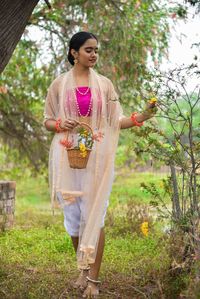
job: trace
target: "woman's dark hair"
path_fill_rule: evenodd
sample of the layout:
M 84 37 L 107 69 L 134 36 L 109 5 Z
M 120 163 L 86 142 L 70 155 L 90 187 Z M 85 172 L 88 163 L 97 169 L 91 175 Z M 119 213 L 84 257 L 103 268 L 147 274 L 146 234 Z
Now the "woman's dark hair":
M 89 39 L 96 39 L 97 43 L 98 41 L 97 37 L 93 34 L 89 32 L 82 31 L 73 35 L 69 43 L 68 61 L 69 61 L 71 65 L 74 65 L 74 58 L 72 54 L 71 55 L 71 50 L 74 49 L 76 51 L 78 51 L 83 44 Z

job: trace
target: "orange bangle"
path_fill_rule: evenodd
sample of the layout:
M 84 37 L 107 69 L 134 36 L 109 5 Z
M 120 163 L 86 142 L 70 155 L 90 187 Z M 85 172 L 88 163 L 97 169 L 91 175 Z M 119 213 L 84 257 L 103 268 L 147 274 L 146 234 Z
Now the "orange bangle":
M 140 127 L 145 123 L 143 122 L 138 122 L 136 119 L 136 117 L 138 113 L 137 112 L 133 112 L 131 115 L 131 119 L 134 125 Z
M 55 127 L 57 133 L 59 133 L 63 130 L 60 128 L 61 121 L 60 117 L 59 119 L 56 120 Z

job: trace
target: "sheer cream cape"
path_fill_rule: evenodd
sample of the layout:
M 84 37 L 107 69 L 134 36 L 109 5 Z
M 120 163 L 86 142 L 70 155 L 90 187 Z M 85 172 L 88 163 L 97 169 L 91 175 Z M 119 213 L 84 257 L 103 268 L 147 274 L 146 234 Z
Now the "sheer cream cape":
M 110 186 L 112 183 L 112 176 L 114 165 L 115 154 L 118 142 L 120 127 L 120 120 L 122 117 L 122 110 L 119 102 L 118 97 L 110 80 L 91 69 L 90 70 L 90 79 L 92 99 L 92 116 L 85 119 L 90 125 L 94 131 L 103 133 L 104 135 L 100 142 L 95 142 L 93 149 L 90 155 L 86 170 L 79 171 L 85 171 L 83 195 L 81 199 L 85 201 L 85 209 L 81 216 L 79 236 L 79 244 L 77 254 L 78 267 L 82 269 L 88 268 L 89 264 L 94 263 L 97 249 L 105 203 L 106 198 L 110 191 Z M 49 87 L 45 105 L 45 120 L 61 118 L 63 120 L 67 118 L 75 119 L 80 121 L 76 105 L 75 92 L 75 83 L 72 69 L 56 78 Z M 60 143 L 65 133 L 56 133 L 51 144 L 49 159 L 49 176 L 52 204 L 53 207 L 56 200 L 56 191 L 63 190 L 73 196 L 75 190 L 74 183 L 71 175 L 74 170 L 69 167 L 67 152 Z

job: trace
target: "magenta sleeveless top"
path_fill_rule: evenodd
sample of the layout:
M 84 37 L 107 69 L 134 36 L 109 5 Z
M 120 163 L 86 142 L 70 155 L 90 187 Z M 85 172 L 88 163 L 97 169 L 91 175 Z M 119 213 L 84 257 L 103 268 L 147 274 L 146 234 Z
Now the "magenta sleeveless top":
M 83 87 L 78 87 L 78 92 L 77 89 L 75 90 L 76 98 L 77 101 L 76 102 L 77 109 L 79 116 L 91 116 L 92 114 L 92 99 L 91 90 L 89 87 L 89 91 L 87 86 L 81 86 Z M 69 113 L 70 115 L 70 107 L 69 103 L 71 99 L 69 98 L 71 97 L 67 97 L 66 100 L 65 104 L 65 108 Z M 100 112 L 102 108 L 102 105 L 100 93 L 98 93 L 98 108 Z M 86 92 L 87 90 L 87 94 Z M 89 107 L 90 105 L 90 109 Z M 80 110 L 80 114 L 79 112 Z

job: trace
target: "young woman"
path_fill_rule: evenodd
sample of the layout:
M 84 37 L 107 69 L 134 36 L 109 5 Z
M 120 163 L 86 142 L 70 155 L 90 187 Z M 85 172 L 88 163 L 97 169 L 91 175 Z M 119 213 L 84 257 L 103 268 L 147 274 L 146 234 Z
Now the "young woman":
M 114 172 L 114 159 L 120 130 L 142 125 L 144 121 L 152 117 L 153 113 L 149 112 L 155 104 L 148 104 L 148 108 L 141 114 L 134 113 L 128 117 L 124 116 L 115 90 L 111 81 L 93 70 L 98 58 L 98 40 L 92 33 L 86 32 L 78 32 L 71 39 L 69 47 L 68 59 L 72 66 L 71 70 L 61 75 L 54 80 L 49 88 L 45 106 L 45 119 L 44 123 L 47 130 L 55 132 L 50 151 L 49 168 L 49 174 L 52 199 L 53 206 L 57 195 L 65 192 L 74 199 L 70 201 L 64 207 L 64 225 L 72 240 L 74 248 L 77 254 L 78 267 L 82 271 L 75 284 L 76 287 L 85 288 L 83 296 L 91 296 L 96 297 L 99 293 L 99 284 L 98 277 L 101 264 L 104 247 L 105 238 L 104 229 L 104 220 L 112 185 Z M 70 167 L 66 151 L 60 141 L 66 136 L 66 131 L 70 137 L 70 133 L 76 140 L 76 129 L 80 122 L 88 123 L 93 131 L 100 138 L 95 142 L 89 157 L 88 163 L 86 169 L 74 169 Z M 81 196 L 73 198 L 75 193 Z

